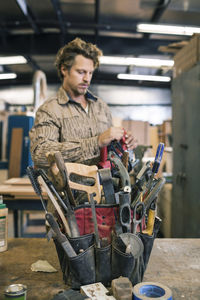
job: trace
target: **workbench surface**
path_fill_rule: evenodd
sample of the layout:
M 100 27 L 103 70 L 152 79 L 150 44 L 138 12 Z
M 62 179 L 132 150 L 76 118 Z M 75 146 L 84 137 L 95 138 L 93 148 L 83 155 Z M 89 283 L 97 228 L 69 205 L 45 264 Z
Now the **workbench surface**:
M 60 269 L 53 241 L 47 242 L 47 239 L 37 238 L 13 238 L 8 240 L 8 250 L 4 252 L 0 253 L 0 299 L 3 299 L 3 293 L 6 286 L 16 283 L 21 283 L 27 285 L 27 300 L 48 300 L 52 299 L 54 295 L 65 288 L 62 278 L 62 273 Z M 143 281 L 151 281 L 160 283 L 168 286 L 173 291 L 173 300 L 183 299 L 188 300 L 193 300 L 200 299 L 200 239 L 156 239 L 154 245 L 148 266 Z M 35 272 L 31 271 L 31 264 L 38 260 L 46 260 L 59 272 L 52 273 Z

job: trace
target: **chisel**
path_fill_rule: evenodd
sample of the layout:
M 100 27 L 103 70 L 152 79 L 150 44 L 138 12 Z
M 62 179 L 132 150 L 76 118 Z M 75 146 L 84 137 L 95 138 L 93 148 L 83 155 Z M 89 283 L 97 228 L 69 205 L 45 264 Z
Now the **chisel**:
M 67 238 L 60 230 L 59 226 L 54 217 L 50 212 L 47 212 L 45 216 L 46 218 L 46 219 L 53 230 L 55 232 L 57 241 L 59 242 L 64 250 L 68 257 L 73 257 L 77 256 L 77 255 Z

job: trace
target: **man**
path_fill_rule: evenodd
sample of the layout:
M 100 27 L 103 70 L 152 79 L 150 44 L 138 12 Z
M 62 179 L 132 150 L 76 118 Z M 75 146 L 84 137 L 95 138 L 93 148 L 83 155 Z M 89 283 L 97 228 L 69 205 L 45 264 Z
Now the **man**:
M 48 163 L 45 154 L 50 151 L 60 151 L 65 161 L 83 163 L 89 165 L 98 164 L 100 155 L 100 149 L 105 146 L 109 145 L 112 140 L 120 140 L 123 136 L 124 132 L 123 128 L 112 126 L 112 118 L 108 106 L 101 99 L 96 97 L 88 90 L 94 70 L 99 66 L 99 58 L 102 54 L 101 50 L 94 45 L 77 38 L 59 50 L 56 59 L 56 64 L 59 76 L 62 82 L 62 84 L 56 96 L 47 100 L 39 108 L 36 114 L 35 123 L 30 132 L 31 148 L 32 158 L 36 166 L 41 167 L 47 167 Z M 126 143 L 129 150 L 134 149 L 134 139 L 131 134 L 126 134 Z

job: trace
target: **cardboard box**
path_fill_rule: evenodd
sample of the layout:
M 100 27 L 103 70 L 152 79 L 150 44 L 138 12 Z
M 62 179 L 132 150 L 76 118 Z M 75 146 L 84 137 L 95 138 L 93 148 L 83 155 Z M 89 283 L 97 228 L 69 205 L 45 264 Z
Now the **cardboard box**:
M 118 127 L 122 127 L 122 119 L 118 117 L 114 117 L 113 116 L 112 121 L 113 126 Z
M 188 44 L 181 49 L 174 57 L 174 62 L 173 77 L 175 78 L 184 72 L 190 69 L 197 64 L 200 60 L 200 34 L 194 34 Z
M 150 141 L 149 126 L 150 126 L 148 122 L 132 120 L 123 120 L 122 122 L 122 126 L 124 127 L 126 131 L 130 131 L 134 137 L 138 141 L 138 145 L 150 145 Z
M 158 126 L 151 126 L 149 127 L 150 137 L 150 145 L 152 145 L 152 150 L 151 152 L 153 157 L 155 157 L 158 145 L 159 145 L 159 139 L 158 130 Z
M 166 183 L 160 192 L 158 198 L 158 215 L 162 220 L 160 230 L 164 238 L 171 238 L 171 211 L 172 193 L 172 184 L 170 183 Z

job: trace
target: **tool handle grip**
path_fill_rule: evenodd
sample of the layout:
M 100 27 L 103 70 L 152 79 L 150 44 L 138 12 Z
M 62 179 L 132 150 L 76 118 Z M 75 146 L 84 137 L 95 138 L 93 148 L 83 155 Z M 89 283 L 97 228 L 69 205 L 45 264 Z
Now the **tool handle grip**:
M 46 213 L 45 217 L 51 227 L 55 233 L 58 241 L 61 243 L 65 242 L 66 238 L 67 239 L 65 235 L 61 232 L 59 226 L 57 222 L 52 214 L 52 213 L 47 212 L 49 213 Z
M 152 168 L 152 172 L 153 174 L 157 174 L 160 166 L 160 162 L 156 161 L 155 160 Z
M 62 243 L 61 244 L 64 250 L 68 257 L 73 257 L 77 256 L 76 252 L 75 252 L 70 243 L 67 238 L 66 241 Z
M 155 209 L 149 209 L 148 215 L 148 219 L 146 229 L 141 232 L 150 236 L 153 234 L 154 223 L 155 221 L 155 216 L 156 212 Z
M 75 207 L 76 203 L 70 187 L 69 182 L 67 168 L 66 168 L 64 160 L 62 155 L 61 152 L 57 151 L 56 153 L 55 151 L 54 157 L 56 164 L 63 179 L 63 180 L 65 187 L 66 188 L 70 203 L 74 205 Z M 70 210 L 70 208 L 68 205 L 68 209 Z
M 105 147 L 101 148 L 100 153 L 100 161 L 98 165 L 101 168 L 111 168 L 110 161 L 108 161 L 108 150 L 106 145 Z
M 159 145 L 158 145 L 156 154 L 154 162 L 152 169 L 152 171 L 155 175 L 157 173 L 160 165 L 160 163 L 162 159 L 164 148 L 164 143 L 159 143 Z
M 107 160 L 107 146 L 106 146 L 102 148 L 101 147 L 100 154 L 100 158 L 101 162 L 106 162 Z
M 46 219 L 53 230 L 55 232 L 57 241 L 60 243 L 68 257 L 73 257 L 77 255 L 67 238 L 60 230 L 59 226 L 54 217 L 51 213 L 47 212 L 45 216 L 46 218 Z
M 127 133 L 124 129 L 124 134 L 121 140 L 120 141 L 121 146 L 124 151 L 128 150 L 127 149 L 127 146 L 125 142 L 126 140 L 126 135 Z

